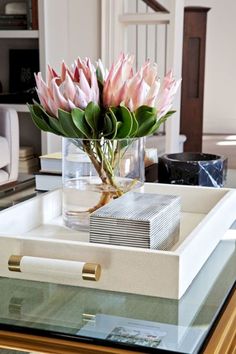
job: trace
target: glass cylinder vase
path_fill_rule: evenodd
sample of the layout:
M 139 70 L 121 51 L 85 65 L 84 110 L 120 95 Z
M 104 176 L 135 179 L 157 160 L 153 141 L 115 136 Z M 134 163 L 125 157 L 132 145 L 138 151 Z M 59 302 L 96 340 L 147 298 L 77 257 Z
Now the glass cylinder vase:
M 78 230 L 89 230 L 89 217 L 92 212 L 105 205 L 114 199 L 135 188 L 141 187 L 144 181 L 144 138 L 126 139 L 119 139 L 109 140 L 103 138 L 99 140 L 95 139 L 87 139 L 63 138 L 63 215 L 64 223 L 67 227 Z

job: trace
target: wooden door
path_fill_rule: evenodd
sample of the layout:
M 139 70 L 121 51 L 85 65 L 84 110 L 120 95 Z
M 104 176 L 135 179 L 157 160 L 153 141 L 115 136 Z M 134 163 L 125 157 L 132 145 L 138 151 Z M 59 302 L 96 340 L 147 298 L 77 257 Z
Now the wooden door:
M 207 14 L 210 8 L 194 7 L 186 7 L 184 13 L 184 25 L 183 48 L 182 84 L 180 130 L 181 134 L 186 135 L 187 139 L 184 145 L 184 151 L 189 152 L 202 152 L 203 113 L 204 85 L 205 59 L 206 36 Z

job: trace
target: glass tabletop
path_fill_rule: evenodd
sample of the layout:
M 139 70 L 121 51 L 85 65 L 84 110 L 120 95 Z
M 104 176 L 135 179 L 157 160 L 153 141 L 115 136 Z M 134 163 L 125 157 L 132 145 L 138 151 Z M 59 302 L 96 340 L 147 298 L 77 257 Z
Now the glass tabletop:
M 134 350 L 145 350 L 145 352 L 163 352 L 186 353 L 190 354 L 198 353 L 230 291 L 235 286 L 236 272 L 236 244 L 234 240 L 226 240 L 220 242 L 199 273 L 185 294 L 180 300 L 176 300 L 105 291 L 76 287 L 5 278 L 0 278 L 0 329 L 67 338 L 105 345 L 124 347 Z

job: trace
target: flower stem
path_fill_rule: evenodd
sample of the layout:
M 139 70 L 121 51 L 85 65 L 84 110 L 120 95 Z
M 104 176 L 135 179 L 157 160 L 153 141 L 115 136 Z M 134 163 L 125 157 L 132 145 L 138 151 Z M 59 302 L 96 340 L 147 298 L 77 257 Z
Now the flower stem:
M 91 213 L 95 211 L 101 207 L 105 205 L 110 201 L 112 197 L 112 193 L 110 192 L 102 192 L 101 196 L 99 201 L 95 206 L 88 209 L 88 212 Z
M 108 150 L 105 154 L 103 148 L 100 141 L 95 141 L 94 146 L 95 147 L 91 146 L 91 142 L 84 140 L 83 145 L 84 150 L 87 154 L 104 185 L 112 186 L 114 190 L 101 192 L 102 194 L 98 203 L 98 204 L 88 210 L 90 213 L 96 210 L 102 206 L 108 203 L 111 199 L 119 197 L 123 195 L 123 191 L 120 189 L 115 180 L 114 173 L 114 168 L 113 164 L 115 159 L 114 152 L 109 146 Z M 106 155 L 107 152 L 108 158 Z
M 108 178 L 106 173 L 103 168 L 101 163 L 99 162 L 94 154 L 93 150 L 92 150 L 89 142 L 85 140 L 84 140 L 83 144 L 84 150 L 87 154 L 91 161 L 99 176 L 104 184 L 108 184 Z

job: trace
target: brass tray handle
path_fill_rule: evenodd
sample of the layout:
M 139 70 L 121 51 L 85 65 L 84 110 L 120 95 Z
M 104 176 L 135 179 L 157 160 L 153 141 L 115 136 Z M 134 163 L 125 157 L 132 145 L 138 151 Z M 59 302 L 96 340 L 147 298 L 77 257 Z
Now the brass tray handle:
M 27 273 L 33 274 L 58 275 L 62 274 L 70 277 L 81 276 L 83 280 L 94 281 L 99 281 L 101 274 L 101 268 L 100 264 L 74 261 L 57 259 L 27 256 L 17 255 L 11 255 L 8 261 L 8 271 Z

